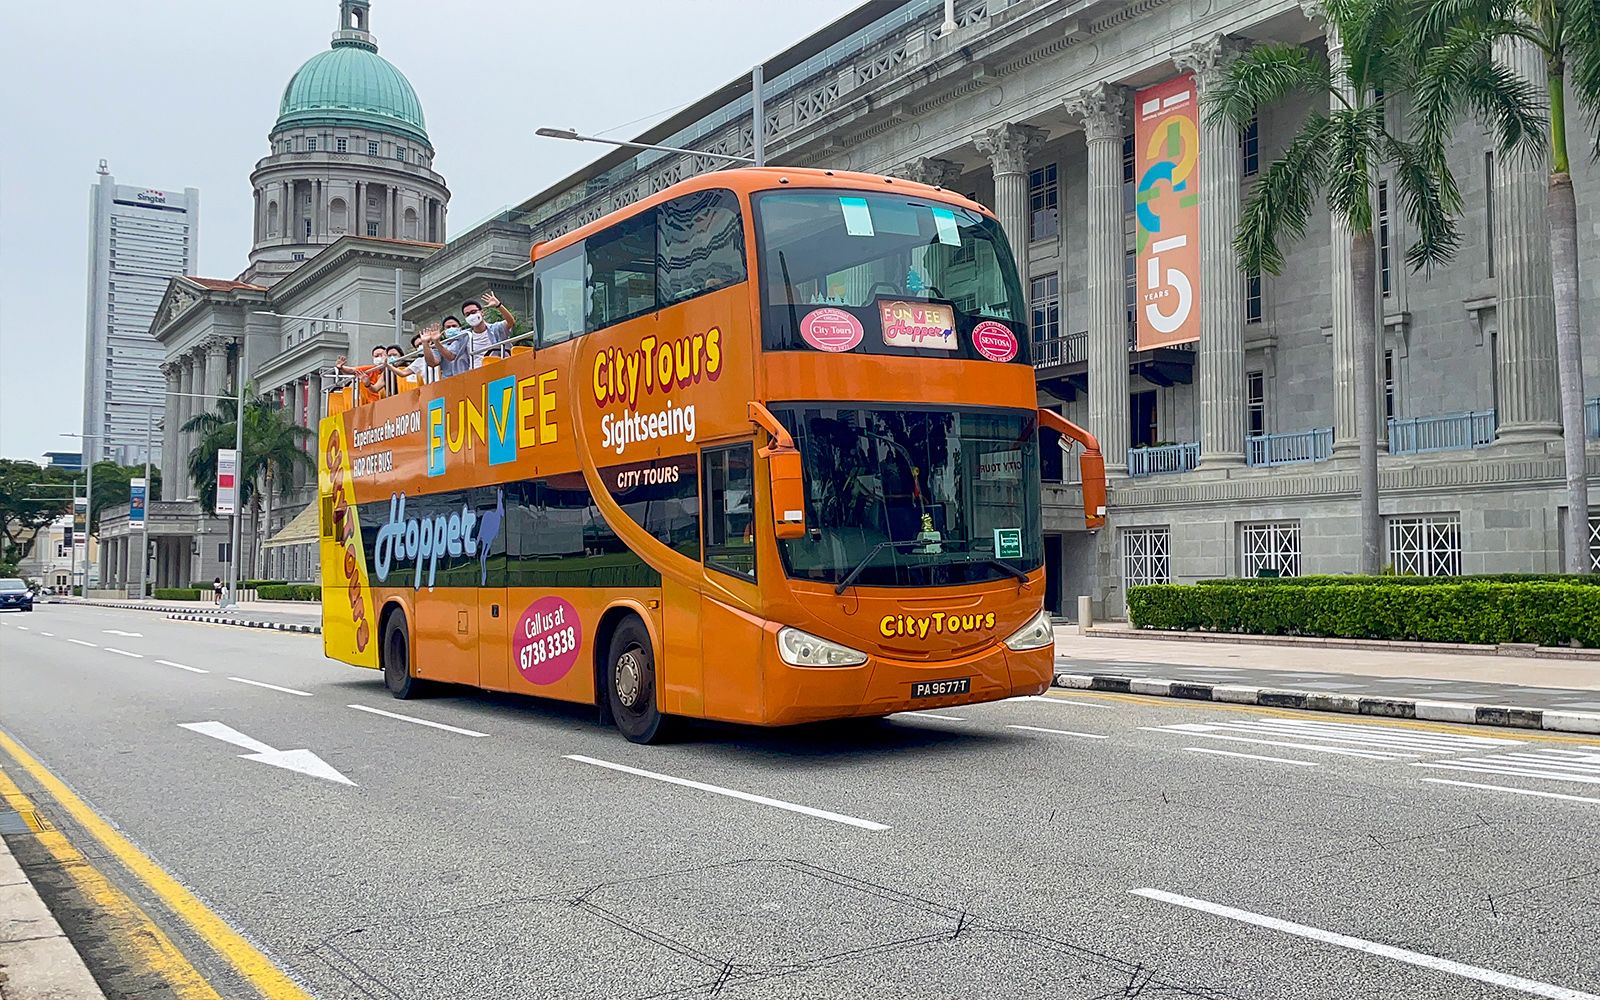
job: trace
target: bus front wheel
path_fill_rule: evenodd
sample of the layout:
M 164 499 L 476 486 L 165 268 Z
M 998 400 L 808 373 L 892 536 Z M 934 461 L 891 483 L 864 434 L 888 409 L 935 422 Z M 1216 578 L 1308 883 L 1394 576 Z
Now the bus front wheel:
M 654 660 L 650 638 L 642 622 L 631 617 L 619 625 L 611 638 L 606 675 L 607 695 L 615 725 L 629 741 L 644 744 L 662 742 L 669 734 L 669 720 L 657 708 Z
M 394 697 L 402 700 L 412 698 L 418 693 L 420 682 L 412 674 L 409 657 L 409 637 L 405 615 L 398 611 L 389 615 L 384 624 L 381 662 L 385 686 Z

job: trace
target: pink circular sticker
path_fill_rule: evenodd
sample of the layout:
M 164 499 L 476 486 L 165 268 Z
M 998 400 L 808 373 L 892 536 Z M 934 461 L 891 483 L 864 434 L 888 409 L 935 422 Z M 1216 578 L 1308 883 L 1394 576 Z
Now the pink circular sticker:
M 998 362 L 1008 362 L 1016 357 L 1019 347 L 1018 339 L 1012 331 L 1004 325 L 991 321 L 985 321 L 977 324 L 972 333 L 974 347 L 987 359 Z
M 537 685 L 551 684 L 565 676 L 577 662 L 581 648 L 582 628 L 578 613 L 573 605 L 560 597 L 548 596 L 536 600 L 525 610 L 516 624 L 513 636 L 513 649 L 518 670 L 529 683 Z
M 864 335 L 864 329 L 861 323 L 853 314 L 841 309 L 828 307 L 814 310 L 807 314 L 800 323 L 800 332 L 804 340 L 812 347 L 822 351 L 833 353 L 848 351 L 860 344 Z

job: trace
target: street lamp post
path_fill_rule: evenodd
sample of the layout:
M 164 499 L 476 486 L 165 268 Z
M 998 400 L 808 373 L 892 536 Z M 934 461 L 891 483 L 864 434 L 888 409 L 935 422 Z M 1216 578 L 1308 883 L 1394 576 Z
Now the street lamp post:
M 234 510 L 229 565 L 229 579 L 224 606 L 233 608 L 237 603 L 238 568 L 240 558 L 242 499 L 243 492 L 241 474 L 244 468 L 243 443 L 243 432 L 245 415 L 246 352 L 241 341 L 236 368 L 237 393 L 236 410 Z
M 153 494 L 151 479 L 151 454 L 153 443 L 153 430 L 152 409 L 146 408 L 146 444 L 144 470 L 145 496 L 145 512 L 140 524 L 141 536 L 141 554 L 138 581 L 138 601 L 146 600 L 148 564 L 150 558 L 149 543 L 150 499 Z

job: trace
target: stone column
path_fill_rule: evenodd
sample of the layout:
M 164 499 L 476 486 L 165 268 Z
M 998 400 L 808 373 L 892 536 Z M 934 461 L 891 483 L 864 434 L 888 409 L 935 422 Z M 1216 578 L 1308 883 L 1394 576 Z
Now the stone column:
M 1496 156 L 1494 167 L 1494 256 L 1498 289 L 1497 386 L 1497 437 L 1498 441 L 1544 440 L 1560 433 L 1559 391 L 1557 378 L 1552 264 L 1547 205 L 1549 159 L 1547 154 L 1534 157 Z M 1538 95 L 1546 92 L 1546 71 L 1541 53 L 1533 44 L 1520 40 L 1503 40 L 1496 45 L 1496 60 L 1527 81 Z
M 211 339 L 204 346 L 204 387 L 201 391 L 206 398 L 195 400 L 200 411 L 213 409 L 218 398 L 227 392 L 227 343 L 220 339 Z
M 162 482 L 161 499 L 175 499 L 182 496 L 179 486 L 182 464 L 179 441 L 181 419 L 180 412 L 181 397 L 175 394 L 181 391 L 180 366 L 175 362 L 161 364 L 165 394 L 162 433 L 162 457 L 161 466 Z
M 1202 106 L 1198 163 L 1200 192 L 1199 216 L 1201 260 L 1200 288 L 1201 336 L 1198 346 L 1198 383 L 1202 461 L 1209 465 L 1238 465 L 1244 462 L 1244 352 L 1243 277 L 1233 242 L 1239 223 L 1242 167 L 1237 126 L 1226 120 L 1212 121 Z M 1244 45 L 1225 36 L 1215 36 L 1174 55 L 1176 66 L 1193 73 L 1201 100 L 1209 89 L 1221 83 L 1229 65 L 1242 53 Z
M 978 151 L 988 156 L 992 166 L 995 188 L 995 213 L 1011 244 L 1019 278 L 1025 294 L 1029 283 L 1029 232 L 1027 171 L 1029 159 L 1042 145 L 1047 134 L 1045 130 L 1025 125 L 1007 123 L 989 129 L 974 139 Z
M 179 397 L 179 419 L 180 423 L 177 468 L 178 476 L 175 482 L 174 499 L 180 499 L 192 495 L 188 467 L 189 456 L 194 447 L 195 434 L 181 428 L 197 413 L 196 404 L 200 401 L 193 395 L 199 391 L 198 364 L 194 354 L 185 354 L 178 359 L 180 393 L 185 394 Z
M 962 169 L 959 163 L 946 159 L 931 157 L 918 157 L 891 171 L 893 176 L 937 187 L 948 187 L 960 176 Z M 438 204 L 430 199 L 430 208 Z
M 1127 127 L 1127 89 L 1113 84 L 1097 84 L 1067 99 L 1067 110 L 1083 121 L 1088 154 L 1087 181 L 1087 284 L 1088 324 L 1089 430 L 1098 437 L 1108 470 L 1126 472 L 1129 441 L 1128 409 L 1129 397 L 1128 342 L 1124 296 L 1124 257 L 1126 249 L 1122 188 L 1122 143 Z
M 293 182 L 286 180 L 281 182 L 282 192 L 281 226 L 280 237 L 288 237 L 299 238 L 297 212 L 297 207 L 293 201 L 294 189 Z

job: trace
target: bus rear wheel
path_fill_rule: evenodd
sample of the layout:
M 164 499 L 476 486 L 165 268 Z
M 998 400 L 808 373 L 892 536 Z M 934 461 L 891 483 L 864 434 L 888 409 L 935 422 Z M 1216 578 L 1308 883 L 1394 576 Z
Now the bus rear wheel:
M 648 633 L 641 621 L 631 617 L 618 626 L 611 639 L 605 676 L 609 705 L 616 726 L 629 741 L 642 744 L 662 742 L 670 736 L 671 720 L 658 710 L 653 651 Z
M 402 612 L 396 612 L 388 616 L 384 625 L 381 652 L 381 663 L 385 686 L 394 698 L 404 700 L 414 697 L 419 693 L 421 682 L 412 675 L 409 654 L 409 636 L 405 616 Z

